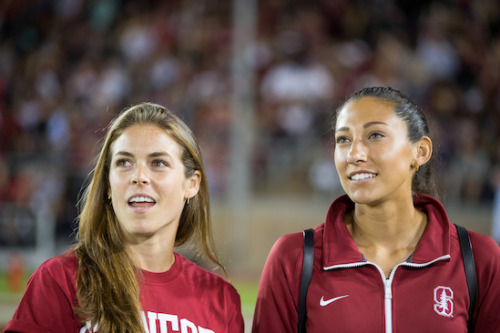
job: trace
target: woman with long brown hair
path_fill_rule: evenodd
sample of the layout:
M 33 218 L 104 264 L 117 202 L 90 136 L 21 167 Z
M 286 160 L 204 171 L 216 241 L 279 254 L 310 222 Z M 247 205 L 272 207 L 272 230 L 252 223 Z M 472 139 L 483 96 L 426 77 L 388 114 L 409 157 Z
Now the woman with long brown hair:
M 6 332 L 165 332 L 169 331 L 192 332 L 244 332 L 239 295 L 229 283 L 215 274 L 201 268 L 174 251 L 174 247 L 193 240 L 200 254 L 224 270 L 217 257 L 210 227 L 209 194 L 199 147 L 190 129 L 174 114 L 160 105 L 144 103 L 125 110 L 111 124 L 105 139 L 90 182 L 82 198 L 77 241 L 74 249 L 63 255 L 50 259 L 40 266 L 32 276 L 22 300 L 13 318 L 6 327 Z

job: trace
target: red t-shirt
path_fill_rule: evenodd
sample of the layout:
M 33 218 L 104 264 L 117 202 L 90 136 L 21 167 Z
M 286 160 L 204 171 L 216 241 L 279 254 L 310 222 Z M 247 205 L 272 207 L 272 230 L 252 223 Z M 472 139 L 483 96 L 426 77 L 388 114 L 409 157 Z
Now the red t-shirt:
M 244 328 L 239 295 L 233 286 L 220 277 L 203 269 L 176 253 L 174 265 L 166 272 L 162 273 L 143 272 L 140 297 L 143 310 L 141 314 L 147 332 L 175 332 L 204 333 L 243 332 Z M 74 254 L 66 254 L 48 260 L 39 267 L 30 278 L 24 295 L 12 319 L 7 326 L 5 332 L 91 332 L 89 324 L 82 324 L 74 312 L 76 301 L 75 283 L 76 279 L 77 259 Z

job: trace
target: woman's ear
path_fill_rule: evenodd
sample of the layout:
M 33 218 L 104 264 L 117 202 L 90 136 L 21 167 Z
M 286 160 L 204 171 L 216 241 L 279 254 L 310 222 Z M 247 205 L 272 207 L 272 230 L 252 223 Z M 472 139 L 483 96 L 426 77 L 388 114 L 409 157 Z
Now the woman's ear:
M 185 182 L 186 185 L 185 190 L 185 198 L 188 199 L 193 197 L 198 193 L 201 181 L 201 175 L 200 171 L 196 170 L 191 177 L 187 178 Z
M 421 166 L 427 163 L 430 159 L 432 155 L 432 140 L 427 136 L 423 136 L 416 144 L 416 150 L 417 148 L 415 159 L 419 166 Z

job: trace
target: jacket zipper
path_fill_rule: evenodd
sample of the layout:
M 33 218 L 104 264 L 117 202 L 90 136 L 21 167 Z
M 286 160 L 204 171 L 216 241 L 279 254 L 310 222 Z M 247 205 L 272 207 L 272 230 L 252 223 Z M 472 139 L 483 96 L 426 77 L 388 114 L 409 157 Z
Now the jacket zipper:
M 385 281 L 385 332 L 387 333 L 392 332 L 392 289 L 391 283 L 392 285 L 392 279 L 388 279 L 386 280 Z
M 450 258 L 450 255 L 444 255 L 433 260 L 422 264 L 417 264 L 409 262 L 404 262 L 397 265 L 393 268 L 388 279 L 385 278 L 385 274 L 379 266 L 374 263 L 367 261 L 355 263 L 339 265 L 331 266 L 322 268 L 325 270 L 330 270 L 344 268 L 351 268 L 360 267 L 366 265 L 371 265 L 375 266 L 381 275 L 382 280 L 384 285 L 384 299 L 385 327 L 385 333 L 392 333 L 393 330 L 392 325 L 392 282 L 396 271 L 399 266 L 405 266 L 417 268 L 421 268 L 432 264 L 437 261 L 444 260 Z
M 385 291 L 384 289 L 385 321 L 385 333 L 393 333 L 392 320 L 392 284 L 395 273 L 398 267 L 403 266 L 418 268 L 428 266 L 437 261 L 446 259 L 450 257 L 449 255 L 445 255 L 429 262 L 422 264 L 416 264 L 408 262 L 404 262 L 397 265 L 393 268 L 388 279 L 385 278 L 385 274 L 379 266 L 374 263 L 368 262 L 367 263 L 375 266 L 379 271 L 381 275 L 384 285 Z

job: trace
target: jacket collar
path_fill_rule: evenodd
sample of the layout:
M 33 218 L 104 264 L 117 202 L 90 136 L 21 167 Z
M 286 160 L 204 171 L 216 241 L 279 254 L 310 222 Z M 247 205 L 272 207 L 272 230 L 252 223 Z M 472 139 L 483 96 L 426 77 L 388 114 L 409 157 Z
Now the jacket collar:
M 365 261 L 346 226 L 344 218 L 345 214 L 354 209 L 354 204 L 347 195 L 343 195 L 335 199 L 331 205 L 326 218 L 325 229 L 323 236 L 323 267 L 330 267 L 340 265 L 351 265 L 357 263 L 361 263 Z M 436 199 L 428 195 L 420 194 L 414 197 L 414 204 L 416 208 L 426 213 L 428 217 L 428 224 L 414 254 L 411 259 L 411 262 L 417 264 L 425 264 L 450 254 L 450 225 L 448 217 L 442 204 Z

